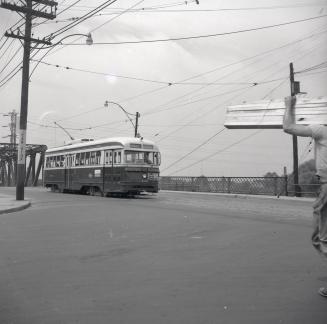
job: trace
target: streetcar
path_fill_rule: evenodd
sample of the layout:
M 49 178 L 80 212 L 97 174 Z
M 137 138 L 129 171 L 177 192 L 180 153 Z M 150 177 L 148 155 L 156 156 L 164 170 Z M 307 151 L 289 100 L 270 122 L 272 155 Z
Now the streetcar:
M 73 192 L 85 194 L 106 196 L 127 195 L 138 195 L 145 192 L 157 193 L 159 189 L 159 168 L 161 161 L 161 157 L 158 147 L 152 141 L 141 138 L 118 137 L 95 140 L 90 140 L 86 139 L 82 140 L 74 141 L 64 146 L 48 149 L 45 154 L 43 183 L 45 187 L 57 192 Z

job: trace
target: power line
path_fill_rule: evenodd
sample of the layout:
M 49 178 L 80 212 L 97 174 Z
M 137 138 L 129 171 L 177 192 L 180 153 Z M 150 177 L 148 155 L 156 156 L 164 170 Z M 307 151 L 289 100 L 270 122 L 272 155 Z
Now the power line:
M 240 30 L 228 32 L 202 35 L 192 36 L 180 37 L 161 39 L 146 40 L 136 41 L 131 41 L 109 42 L 96 42 L 92 45 L 115 45 L 128 44 L 151 43 L 162 42 L 177 41 L 184 40 L 197 39 L 215 37 L 229 35 L 242 33 L 255 31 L 267 29 L 284 26 L 297 23 L 309 21 L 323 18 L 327 17 L 327 15 L 320 15 L 322 16 L 317 16 L 299 20 L 291 21 L 283 23 L 259 27 Z M 65 45 L 84 45 L 82 44 L 62 44 Z
M 41 57 L 40 62 L 37 63 L 33 69 L 30 75 L 30 78 L 40 63 L 49 53 L 55 47 L 52 47 Z M 123 14 L 122 12 L 121 14 L 120 14 L 106 22 L 95 28 L 90 31 L 91 32 L 92 32 L 100 28 L 106 24 L 117 18 Z M 85 20 L 85 19 L 83 20 L 78 20 L 77 24 L 76 24 L 68 29 L 76 26 L 78 24 Z M 58 50 L 58 48 L 53 52 L 51 53 L 53 54 L 63 48 L 63 47 L 59 48 Z M 132 6 L 131 8 L 144 1 L 145 0 L 142 0 Z M 87 19 L 93 16 L 92 14 L 90 17 L 86 18 Z M 113 3 L 113 2 L 107 5 L 108 6 Z M 116 1 L 118 0 L 114 0 L 114 2 Z M 60 32 L 58 35 L 61 34 Z M 42 49 L 41 47 L 39 50 Z M 68 30 L 67 28 L 66 32 Z M 51 33 L 50 37 L 52 35 Z M 77 38 L 80 39 L 80 38 L 81 37 Z M 66 27 L 69 25 L 65 26 Z M 98 6 L 97 8 L 99 8 Z
M 224 131 L 226 129 L 224 128 L 223 128 L 217 132 L 213 135 L 197 146 L 192 150 L 188 153 L 177 160 L 169 165 L 160 172 L 163 172 L 170 168 L 178 163 L 183 160 L 190 155 L 201 148 L 208 143 L 214 138 Z
M 286 77 L 284 78 L 280 78 L 272 80 L 266 81 L 262 81 L 263 85 L 265 83 L 277 81 L 282 80 L 282 82 L 275 87 L 268 93 L 267 94 L 264 98 L 270 94 L 287 81 Z M 175 130 L 171 132 L 167 135 L 159 140 L 158 142 L 159 142 L 168 137 L 174 133 L 175 133 L 181 129 L 194 121 L 193 119 L 192 121 L 188 123 L 183 125 L 176 130 Z M 227 102 L 234 99 L 234 98 L 239 96 L 240 94 L 237 95 L 232 98 L 233 99 L 229 99 L 225 102 Z M 246 92 L 249 88 L 248 87 L 247 88 L 243 88 Z M 143 116 L 145 115 L 149 115 L 147 114 L 143 114 Z M 241 93 L 241 94 L 244 93 L 244 91 Z M 309 36 L 312 37 L 313 35 Z M 256 71 L 254 74 L 257 73 Z M 157 112 L 162 112 L 160 111 L 159 111 Z M 283 47 L 285 47 L 284 45 Z
M 31 61 L 38 62 L 45 65 L 63 69 L 68 70 L 93 74 L 104 76 L 110 76 L 118 78 L 128 79 L 130 80 L 141 81 L 159 84 L 164 84 L 169 86 L 176 85 L 252 85 L 258 83 L 256 82 L 202 82 L 186 82 L 176 81 L 178 82 L 170 81 L 162 81 L 150 79 L 141 78 L 128 76 L 114 74 L 103 72 L 93 71 L 85 69 L 76 68 L 67 66 L 63 66 L 58 64 L 53 64 L 48 62 L 37 60 L 32 59 Z
M 293 74 L 298 74 L 307 72 L 319 69 L 326 68 L 327 66 L 327 61 L 325 61 L 323 62 L 318 64 L 304 69 L 296 72 Z
M 4 67 L 0 70 L 0 74 L 9 66 L 9 62 L 11 62 L 22 48 L 23 47 L 19 47 L 12 56 L 8 59 L 4 65 Z
M 143 7 L 139 9 L 135 9 L 135 11 L 140 10 L 140 11 L 144 11 L 150 9 L 158 9 L 174 7 L 180 6 L 184 6 L 196 2 L 196 0 L 193 0 L 189 1 L 182 1 L 175 3 L 164 4 L 156 6 L 147 7 Z M 76 9 L 79 11 L 83 11 L 94 8 L 90 6 L 80 5 L 81 6 L 76 6 Z M 111 10 L 120 11 L 124 11 L 127 9 L 125 8 L 115 8 Z M 86 9 L 83 9 L 84 8 Z
M 261 129 L 243 138 L 214 153 L 210 155 L 203 159 L 197 161 L 183 168 L 179 169 L 172 173 L 176 173 L 182 171 L 191 167 L 203 161 L 211 158 L 219 153 L 220 153 L 236 145 L 253 136 L 262 131 Z M 197 150 L 198 146 L 197 148 L 188 153 L 178 160 L 173 163 L 163 170 L 164 171 L 173 166 Z M 278 85 L 268 92 L 263 98 L 265 98 L 288 80 L 285 79 Z M 201 143 L 198 148 L 202 147 Z
M 190 80 L 221 70 L 227 68 L 253 59 L 270 53 L 281 49 L 298 43 L 316 36 L 319 36 L 327 32 L 327 30 L 324 30 L 320 32 L 315 34 L 311 34 L 308 36 L 285 44 L 276 48 L 271 49 L 260 53 L 250 57 L 248 57 L 232 63 L 217 67 L 208 71 L 195 75 L 189 78 L 183 79 L 179 82 L 184 82 Z M 125 102 L 130 101 L 149 94 L 160 91 L 167 88 L 169 86 L 164 86 L 158 88 L 143 92 L 137 95 L 120 100 L 120 102 Z M 179 99 L 180 97 L 176 98 Z
M 57 17 L 58 16 L 71 8 L 81 1 L 83 0 L 78 0 L 76 1 L 68 6 L 68 7 L 57 13 Z M 33 27 L 36 27 L 46 23 L 48 21 L 46 20 L 43 21 L 37 24 L 34 24 Z
M 99 110 L 105 109 L 105 108 L 103 105 L 102 107 L 98 107 L 87 111 L 82 112 L 78 114 L 73 115 L 57 120 L 57 122 L 59 122 L 70 119 L 84 115 L 88 113 L 93 112 Z
M 21 67 L 20 68 L 21 63 L 19 63 L 6 77 L 1 80 L 0 81 L 0 88 L 6 84 L 8 82 L 20 71 Z M 77 0 L 70 6 L 72 6 L 77 3 L 81 1 L 82 0 Z M 32 58 L 36 56 L 41 48 L 39 49 L 38 49 L 36 53 L 32 56 Z M 12 76 L 7 79 L 8 76 L 13 73 L 15 73 Z M 33 73 L 36 67 L 35 67 L 32 72 L 31 74 Z M 32 51 L 36 49 L 35 47 Z M 116 1 L 118 0 L 114 0 L 112 1 Z M 63 12 L 62 10 L 61 14 Z M 15 26 L 17 23 L 14 25 Z
M 187 123 L 170 132 L 163 137 L 158 140 L 157 143 L 158 143 L 169 137 L 175 133 L 179 131 L 185 127 L 189 125 L 196 120 L 197 120 L 203 116 L 208 114 L 210 113 L 217 108 L 216 104 L 213 109 L 212 109 L 208 112 L 204 113 L 200 116 L 198 116 Z M 240 93 L 236 95 L 231 98 L 229 98 L 223 102 L 222 101 L 221 105 L 231 101 L 233 100 L 244 93 L 248 91 L 248 88 L 246 88 Z
M 307 74 L 302 75 L 302 77 L 311 76 L 309 75 L 314 75 L 318 74 L 325 73 L 327 72 L 327 70 L 323 70 L 321 71 L 314 72 L 310 73 L 308 73 L 304 72 Z
M 50 34 L 51 39 L 52 39 L 60 35 L 84 21 L 91 17 L 95 14 L 109 6 L 116 2 L 118 0 L 107 0 L 97 7 L 81 17 L 81 18 L 76 21 L 74 21 L 71 23 L 59 29 L 53 33 Z
M 182 171 L 191 167 L 201 162 L 209 159 L 220 153 L 221 153 L 242 142 L 248 139 L 253 136 L 262 131 L 261 129 L 260 129 L 235 142 L 217 151 L 210 155 L 195 162 L 185 167 L 179 169 L 168 175 L 169 176 L 170 176 L 175 173 Z
M 184 6 L 188 3 L 194 2 L 196 1 L 183 1 L 183 2 L 170 5 L 159 6 L 145 7 L 131 11 L 131 13 L 135 12 L 140 13 L 152 13 L 187 12 L 212 12 L 235 11 L 241 11 L 264 10 L 285 9 L 289 9 L 307 7 L 325 7 L 327 3 L 318 3 L 314 4 L 310 3 L 306 3 L 290 5 L 269 6 L 251 7 L 243 7 L 211 9 L 164 9 L 171 7 Z M 104 13 L 98 15 L 108 15 L 117 13 L 117 11 L 121 10 L 125 10 L 122 8 L 114 8 L 112 13 Z M 85 8 L 92 8 L 87 6 L 76 6 L 77 11 L 81 11 L 88 10 Z

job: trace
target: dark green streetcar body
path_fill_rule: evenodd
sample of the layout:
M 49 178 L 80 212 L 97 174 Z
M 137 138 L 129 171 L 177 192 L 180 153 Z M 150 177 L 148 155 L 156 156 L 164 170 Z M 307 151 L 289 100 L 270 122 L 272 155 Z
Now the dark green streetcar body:
M 159 176 L 160 154 L 157 147 L 151 142 L 136 138 L 117 138 L 78 144 L 52 149 L 47 151 L 44 171 L 44 186 L 50 188 L 54 191 L 65 192 L 76 192 L 92 194 L 100 193 L 101 195 L 124 194 L 136 195 L 145 192 L 156 193 L 159 189 Z

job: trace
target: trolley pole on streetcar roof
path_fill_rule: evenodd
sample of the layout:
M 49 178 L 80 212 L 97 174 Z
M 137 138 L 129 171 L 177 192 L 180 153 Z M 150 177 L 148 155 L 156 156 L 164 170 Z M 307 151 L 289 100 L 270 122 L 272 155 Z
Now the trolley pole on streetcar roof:
M 126 111 L 121 105 L 115 102 L 106 100 L 104 104 L 105 107 L 109 107 L 109 104 L 113 104 L 119 107 L 125 114 L 133 126 L 134 130 L 134 137 L 138 137 L 138 126 L 139 126 L 138 122 L 140 115 L 139 111 L 138 113 L 137 111 L 135 115 Z M 135 125 L 131 117 L 129 116 L 134 116 L 135 118 Z
M 136 112 L 136 117 L 135 130 L 134 137 L 138 137 L 138 120 L 140 116 L 140 113 L 138 112 Z

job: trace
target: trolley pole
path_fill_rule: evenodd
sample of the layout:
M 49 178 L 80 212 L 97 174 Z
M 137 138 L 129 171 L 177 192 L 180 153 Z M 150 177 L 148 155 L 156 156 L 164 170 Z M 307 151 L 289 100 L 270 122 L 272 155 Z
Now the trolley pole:
M 140 113 L 138 112 L 136 112 L 136 116 L 135 129 L 134 137 L 137 137 L 138 135 L 138 120 L 140 116 Z
M 19 133 L 19 137 L 17 157 L 17 171 L 16 194 L 16 200 L 24 200 L 24 190 L 26 167 L 26 135 L 27 123 L 28 105 L 29 83 L 29 68 L 30 58 L 31 42 L 40 43 L 51 45 L 49 41 L 31 38 L 32 24 L 32 16 L 41 17 L 48 19 L 53 19 L 56 17 L 55 12 L 58 3 L 50 0 L 31 0 L 19 1 L 23 4 L 21 6 L 5 0 L 1 0 L 0 7 L 25 14 L 25 35 L 21 36 L 18 30 L 16 34 L 11 31 L 4 33 L 6 37 L 16 38 L 24 41 L 23 67 L 22 74 L 21 103 L 20 112 Z M 33 7 L 33 2 L 44 4 L 46 7 L 51 6 L 51 12 L 34 10 Z
M 297 137 L 296 135 L 292 135 L 293 145 L 293 170 L 294 182 L 295 196 L 297 197 L 301 197 L 301 189 L 298 183 L 299 183 L 298 161 L 298 144 Z M 299 86 L 299 82 L 295 81 L 294 80 L 294 72 L 293 63 L 290 63 L 290 80 L 291 96 L 294 96 L 300 92 Z

